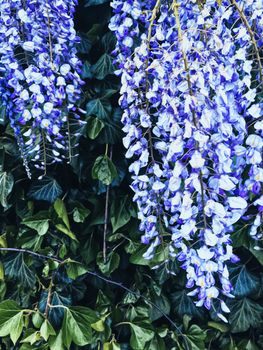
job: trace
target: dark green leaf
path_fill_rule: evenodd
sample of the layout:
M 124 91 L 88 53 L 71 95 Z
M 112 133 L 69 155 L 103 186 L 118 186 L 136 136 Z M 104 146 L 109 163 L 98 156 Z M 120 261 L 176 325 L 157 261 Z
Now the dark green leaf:
M 113 73 L 114 72 L 114 68 L 112 64 L 112 58 L 106 53 L 104 53 L 99 59 L 92 67 L 91 70 L 95 78 L 102 80 L 108 75 Z
M 93 75 L 91 71 L 91 64 L 87 61 L 86 60 L 82 68 L 82 72 L 81 77 L 84 79 L 90 79 L 94 76 Z
M 19 281 L 23 286 L 33 288 L 35 284 L 36 280 L 35 276 L 32 270 L 25 264 L 23 253 L 19 253 L 8 257 L 4 262 L 5 270 L 6 275 L 11 279 L 12 279 Z
M 89 101 L 86 106 L 87 117 L 88 116 L 96 116 L 101 119 L 104 120 L 105 120 L 110 116 L 112 109 L 112 107 L 110 103 L 107 99 L 98 99 L 100 98 Z
M 238 297 L 247 296 L 251 294 L 257 290 L 260 286 L 260 282 L 259 278 L 248 271 L 245 265 L 240 265 L 231 269 L 231 273 L 230 275 L 232 284 L 234 285 L 234 295 Z
M 181 317 L 185 315 L 193 316 L 201 318 L 203 313 L 202 309 L 196 307 L 194 303 L 192 298 L 187 295 L 187 291 L 183 290 L 179 291 L 172 294 L 172 299 L 174 307 L 175 312 Z
M 28 196 L 36 200 L 48 201 L 49 202 L 54 202 L 63 192 L 61 187 L 55 179 L 48 177 L 46 177 L 31 187 L 30 192 L 29 190 Z
M 229 320 L 232 328 L 232 332 L 235 333 L 244 332 L 248 330 L 250 326 L 253 327 L 260 327 L 260 323 L 262 322 L 263 312 L 263 307 L 250 299 L 245 297 L 245 298 L 233 300 L 230 305 L 231 312 L 229 316 Z
M 124 225 L 128 223 L 131 217 L 131 211 L 129 197 L 128 195 L 124 197 L 116 199 L 112 204 L 111 209 L 111 221 L 113 232 L 114 233 L 120 228 L 124 226 Z

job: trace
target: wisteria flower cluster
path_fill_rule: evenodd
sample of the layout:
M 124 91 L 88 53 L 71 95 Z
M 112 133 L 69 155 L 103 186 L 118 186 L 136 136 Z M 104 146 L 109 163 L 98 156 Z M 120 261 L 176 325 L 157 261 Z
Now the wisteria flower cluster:
M 75 105 L 80 96 L 82 81 L 80 77 L 81 69 L 81 63 L 77 57 L 75 45 L 78 40 L 74 27 L 73 17 L 77 0 L 2 0 L 0 4 L 0 94 L 2 102 L 6 107 L 6 113 L 18 142 L 28 173 L 30 173 L 27 162 L 31 160 L 35 161 L 37 166 L 44 169 L 48 161 L 53 162 L 60 161 L 67 147 L 68 122 L 69 114 L 74 115 L 76 109 Z
M 236 224 L 245 220 L 251 222 L 250 234 L 260 240 L 262 233 L 263 198 L 262 194 L 263 172 L 262 158 L 263 138 L 262 104 L 260 100 L 263 86 L 262 49 L 263 11 L 260 0 L 234 1 L 223 0 L 221 4 L 209 0 L 202 4 L 195 0 L 183 1 L 132 1 L 112 0 L 114 14 L 110 26 L 118 41 L 115 53 L 122 81 L 120 105 L 123 109 L 124 145 L 127 149 L 126 157 L 133 160 L 129 169 L 133 176 L 134 200 L 137 204 L 143 243 L 149 246 L 144 255 L 145 259 L 152 259 L 159 248 L 167 247 L 170 259 L 176 258 L 186 272 L 189 295 L 197 296 L 196 305 L 215 309 L 215 301 L 219 302 L 222 312 L 229 312 L 224 296 L 232 297 L 233 288 L 229 278 L 228 263 L 239 261 L 231 246 L 231 236 Z M 218 317 L 226 321 L 225 315 L 218 311 Z

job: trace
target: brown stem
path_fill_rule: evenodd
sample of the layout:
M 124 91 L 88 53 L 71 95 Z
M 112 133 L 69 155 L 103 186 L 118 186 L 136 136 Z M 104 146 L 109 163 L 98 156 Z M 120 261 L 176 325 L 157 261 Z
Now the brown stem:
M 255 38 L 254 33 L 251 27 L 250 26 L 246 16 L 237 3 L 236 0 L 230 0 L 230 2 L 237 10 L 239 14 L 241 19 L 245 26 L 251 38 L 251 41 L 254 47 L 255 53 L 257 58 L 257 62 L 259 67 L 260 78 L 262 86 L 263 88 L 263 68 L 261 63 L 261 59 L 259 51 L 257 44 L 257 40 Z

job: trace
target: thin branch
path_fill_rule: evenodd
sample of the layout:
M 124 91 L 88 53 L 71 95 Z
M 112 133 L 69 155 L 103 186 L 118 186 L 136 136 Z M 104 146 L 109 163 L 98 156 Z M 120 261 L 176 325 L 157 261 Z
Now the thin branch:
M 162 311 L 162 309 L 150 300 L 139 293 L 133 291 L 127 287 L 120 283 L 106 278 L 95 272 L 91 271 L 87 271 L 85 275 L 90 275 L 98 278 L 105 282 L 116 286 L 134 295 L 143 299 L 147 303 L 153 307 L 160 312 L 163 316 L 176 330 L 183 339 L 185 346 L 186 350 L 190 350 L 185 336 L 180 329 L 173 320 Z M 41 259 L 50 259 L 59 263 L 62 264 L 66 261 L 62 260 L 54 256 L 48 256 L 41 254 L 39 254 L 29 250 L 16 248 L 0 248 L 0 251 L 11 251 L 21 253 L 25 253 L 36 256 Z M 62 305 L 52 305 L 50 304 L 52 294 L 53 282 L 49 285 L 49 291 L 47 300 L 47 304 L 45 312 L 45 316 L 47 317 L 48 310 L 49 308 L 62 307 L 67 308 Z
M 0 251 L 15 252 L 20 253 L 24 253 L 32 255 L 37 257 L 41 259 L 48 260 L 50 259 L 51 260 L 55 261 L 59 263 L 63 263 L 63 260 L 60 259 L 54 256 L 49 256 L 37 253 L 36 252 L 25 249 L 15 248 L 0 248 Z
M 135 292 L 118 282 L 108 279 L 102 276 L 95 272 L 89 271 L 88 270 L 87 274 L 94 276 L 106 282 L 107 283 L 111 284 L 123 289 L 132 294 L 143 299 L 145 302 L 149 304 L 161 313 L 164 318 L 172 325 L 183 339 L 186 349 L 186 350 L 190 350 L 187 340 L 185 336 L 180 329 L 172 319 L 164 313 L 162 309 L 147 298 L 137 292 Z

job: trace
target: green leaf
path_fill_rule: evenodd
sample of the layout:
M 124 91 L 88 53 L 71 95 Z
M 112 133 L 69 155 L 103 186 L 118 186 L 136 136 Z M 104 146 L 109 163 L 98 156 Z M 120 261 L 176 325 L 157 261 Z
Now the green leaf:
M 110 1 L 111 0 L 85 0 L 84 6 L 87 7 L 96 5 L 100 5 Z
M 111 103 L 106 99 L 98 99 L 100 98 L 89 101 L 86 106 L 86 108 L 87 116 L 91 116 L 94 115 L 103 120 L 107 119 L 110 116 L 112 109 Z
M 0 172 L 0 201 L 1 205 L 5 208 L 9 207 L 8 206 L 7 200 L 8 196 L 12 191 L 14 183 L 14 179 L 12 174 L 7 172 Z
M 102 80 L 108 75 L 113 73 L 114 72 L 114 68 L 112 62 L 112 58 L 106 53 L 104 53 L 99 59 L 92 67 L 91 70 L 93 74 L 96 79 Z
M 42 211 L 33 216 L 25 218 L 22 223 L 28 227 L 33 229 L 37 231 L 40 236 L 42 236 L 46 234 L 49 228 L 49 221 L 48 212 L 44 211 Z
M 245 332 L 251 327 L 259 327 L 262 321 L 263 317 L 263 307 L 259 304 L 255 302 L 250 299 L 245 297 L 245 298 L 233 300 L 230 304 L 230 308 L 231 312 L 229 315 L 229 321 L 231 325 L 233 333 Z
M 81 204 L 79 204 L 74 208 L 73 213 L 73 220 L 78 223 L 84 223 L 85 219 L 90 215 L 91 211 L 87 208 Z
M 249 251 L 251 252 L 261 265 L 263 265 L 263 255 L 262 250 L 257 250 L 253 247 L 255 247 L 255 241 L 251 242 L 250 241 L 249 247 Z
M 107 255 L 105 263 L 104 260 L 102 252 L 99 253 L 97 257 L 97 264 L 99 268 L 103 274 L 109 275 L 115 270 L 118 268 L 120 261 L 120 256 L 116 253 L 113 251 L 112 251 Z
M 71 343 L 75 343 L 76 345 L 83 346 L 92 343 L 92 335 L 91 324 L 97 322 L 98 320 L 97 316 L 96 316 L 95 312 L 88 308 L 84 307 L 72 307 L 66 309 L 62 327 L 63 337 L 63 341 L 67 349 L 70 349 Z
M 129 197 L 127 194 L 125 197 L 114 200 L 111 207 L 111 221 L 113 232 L 114 233 L 120 228 L 124 226 L 124 225 L 128 223 L 131 217 L 131 211 Z
M 40 329 L 40 334 L 46 342 L 48 340 L 49 336 L 56 335 L 56 333 L 54 329 L 48 320 L 46 319 L 42 324 L 41 328 Z
M 58 224 L 55 226 L 57 230 L 65 234 L 72 239 L 76 241 L 78 241 L 74 233 L 65 226 L 62 224 Z
M 217 322 L 210 321 L 209 323 L 208 321 L 208 326 L 215 329 L 220 331 L 222 333 L 228 332 L 229 330 L 229 326 L 225 324 Z
M 73 261 L 69 261 L 66 266 L 67 266 L 67 274 L 69 278 L 73 279 L 73 280 L 82 275 L 86 273 L 87 271 L 87 270 L 81 263 Z
M 6 275 L 11 279 L 18 280 L 23 286 L 32 288 L 35 286 L 36 280 L 35 276 L 32 270 L 28 267 L 24 261 L 24 258 L 23 253 L 18 253 L 20 254 L 15 254 L 8 257 L 4 262 L 5 270 Z
M 144 328 L 142 322 L 140 326 L 132 323 L 129 323 L 129 324 L 131 328 L 131 335 L 130 344 L 133 350 L 140 350 L 145 349 L 145 346 L 147 342 L 153 339 L 154 335 L 154 331 L 148 328 Z
M 37 342 L 41 339 L 41 336 L 39 331 L 35 331 L 31 329 L 27 330 L 25 335 L 21 342 L 22 343 L 29 343 L 31 345 L 35 344 Z
M 58 216 L 63 222 L 67 228 L 69 230 L 70 230 L 70 226 L 67 211 L 64 202 L 59 198 L 55 201 L 54 206 L 55 212 L 56 212 Z
M 99 134 L 104 127 L 104 123 L 97 117 L 91 117 L 88 119 L 87 126 L 87 134 L 89 137 L 89 138 L 93 140 L 96 139 Z
M 156 248 L 155 254 L 153 259 L 149 260 L 145 259 L 142 255 L 147 251 L 148 247 L 144 246 L 141 246 L 136 252 L 132 254 L 129 260 L 132 264 L 134 264 L 152 267 L 161 263 L 168 259 L 169 255 L 169 250 L 168 246 L 164 247 L 161 244 L 160 246 Z
M 147 344 L 144 350 L 167 350 L 166 345 L 162 338 L 157 335 Z
M 233 294 L 238 297 L 249 296 L 247 295 L 251 294 L 257 290 L 260 286 L 260 282 L 259 278 L 248 271 L 245 265 L 240 265 L 231 269 L 230 275 L 232 284 L 234 285 L 234 290 Z
M 163 312 L 161 312 L 156 308 L 152 307 L 149 311 L 149 316 L 151 321 L 154 321 L 164 316 L 162 315 L 164 314 L 169 315 L 171 307 L 170 308 L 170 304 L 168 298 L 163 295 L 161 295 L 161 296 L 153 298 L 152 299 L 153 303 Z
M 59 334 L 55 337 L 56 336 L 51 336 L 48 341 L 48 342 L 50 349 L 51 350 L 64 350 L 63 337 L 62 330 L 60 330 Z
M 238 349 L 243 350 L 260 350 L 258 346 L 252 341 L 251 340 L 243 339 L 242 341 L 238 343 Z
M 192 325 L 187 332 L 186 337 L 186 339 L 191 348 L 191 350 L 205 350 L 205 346 L 206 332 L 198 326 L 196 325 Z
M 53 203 L 63 192 L 61 187 L 55 179 L 49 177 L 45 177 L 40 181 L 31 187 L 31 188 L 28 194 L 29 197 L 34 199 L 37 200 L 47 201 Z
M 111 341 L 111 342 L 104 343 L 103 346 L 103 350 L 121 350 L 120 344 L 119 346 L 115 341 Z
M 115 166 L 108 156 L 104 155 L 105 156 L 99 156 L 96 160 L 92 169 L 92 175 L 93 179 L 97 179 L 101 181 L 104 185 L 110 185 L 113 180 L 113 179 L 117 177 L 117 171 Z
M 13 301 L 9 300 L 7 300 L 0 303 L 0 337 L 4 337 L 8 335 L 10 335 L 11 340 L 15 344 L 19 338 L 22 332 L 24 325 L 24 320 L 23 311 L 18 305 L 18 304 Z

